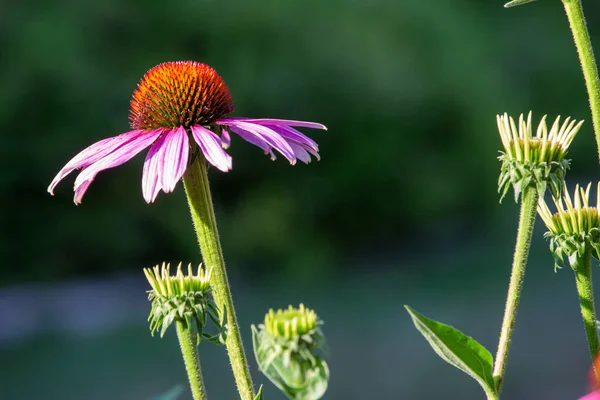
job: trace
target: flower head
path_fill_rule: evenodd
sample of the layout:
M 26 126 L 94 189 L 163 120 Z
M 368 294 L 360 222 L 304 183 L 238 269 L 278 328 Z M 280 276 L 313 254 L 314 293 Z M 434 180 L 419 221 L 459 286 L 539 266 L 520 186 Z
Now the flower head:
M 549 231 L 545 235 L 550 241 L 550 247 L 558 266 L 563 262 L 563 256 L 567 256 L 572 267 L 577 259 L 590 249 L 594 257 L 599 258 L 600 242 L 600 182 L 597 189 L 597 201 L 596 205 L 590 205 L 589 198 L 591 183 L 584 189 L 577 184 L 572 198 L 565 188 L 563 198 L 554 199 L 557 211 L 554 215 L 542 198 L 539 203 L 538 211 Z
M 73 170 L 82 169 L 74 183 L 74 202 L 78 204 L 97 174 L 104 170 L 118 166 L 128 161 L 144 149 L 150 147 L 143 167 L 142 188 L 144 199 L 149 203 L 153 202 L 161 190 L 167 193 L 173 191 L 194 156 L 201 153 L 208 163 L 225 172 L 232 169 L 232 158 L 226 151 L 231 142 L 229 130 L 258 147 L 275 159 L 274 149 L 280 153 L 293 165 L 299 160 L 309 164 L 312 155 L 319 160 L 318 144 L 294 128 L 327 129 L 323 124 L 302 121 L 273 119 L 225 118 L 235 109 L 229 88 L 215 70 L 206 64 L 191 61 L 163 63 L 149 70 L 143 77 L 133 95 L 130 105 L 130 121 L 132 130 L 115 137 L 104 139 L 81 151 L 62 168 L 47 189 L 52 194 L 58 183 Z
M 178 265 L 176 275 L 170 275 L 170 264 L 164 264 L 144 269 L 144 273 L 151 287 L 149 299 L 153 305 L 149 317 L 151 334 L 160 329 L 160 337 L 164 335 L 169 326 L 175 321 L 183 322 L 187 329 L 196 331 L 199 341 L 201 336 L 206 337 L 213 341 L 222 342 L 226 327 L 219 320 L 219 313 L 217 308 L 210 298 L 211 289 L 210 284 L 211 270 L 205 271 L 199 266 L 195 275 L 189 263 L 186 275 L 182 270 L 182 263 Z M 222 333 L 218 336 L 208 335 L 202 331 L 207 324 L 209 317 Z
M 324 350 L 324 337 L 320 328 L 321 322 L 314 311 L 306 308 L 301 304 L 297 309 L 291 306 L 287 309 L 275 311 L 271 309 L 265 316 L 264 323 L 256 327 L 252 325 L 254 351 L 260 370 L 285 394 L 291 399 L 301 400 L 317 400 L 326 392 L 329 376 L 329 370 L 327 364 L 317 353 Z
M 557 117 L 549 132 L 546 123 L 546 115 L 542 118 L 538 126 L 535 137 L 532 132 L 532 115 L 531 111 L 525 121 L 522 113 L 516 125 L 514 119 L 506 114 L 497 117 L 497 123 L 504 150 L 498 160 L 503 161 L 499 182 L 499 192 L 502 192 L 502 199 L 506 194 L 512 184 L 516 201 L 524 188 L 533 184 L 537 189 L 539 194 L 543 195 L 548 185 L 553 195 L 557 196 L 561 189 L 566 171 L 569 167 L 569 161 L 565 157 L 570 144 L 583 123 L 567 118 L 561 126 L 559 117 Z

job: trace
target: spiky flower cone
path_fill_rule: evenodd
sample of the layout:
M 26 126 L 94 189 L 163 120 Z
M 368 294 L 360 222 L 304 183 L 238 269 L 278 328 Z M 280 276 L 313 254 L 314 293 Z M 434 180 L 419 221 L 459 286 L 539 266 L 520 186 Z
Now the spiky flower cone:
M 559 117 L 557 117 L 549 132 L 546 123 L 546 115 L 542 118 L 538 126 L 535 137 L 532 132 L 532 114 L 531 111 L 525 121 L 522 113 L 519 117 L 518 124 L 506 114 L 497 116 L 497 123 L 504 150 L 499 158 L 502 163 L 501 171 L 498 183 L 501 201 L 512 185 L 516 201 L 527 186 L 531 185 L 537 188 L 538 193 L 541 197 L 549 186 L 553 196 L 557 197 L 561 189 L 565 174 L 571 161 L 565 159 L 568 148 L 583 122 L 579 122 L 567 118 L 561 126 Z
M 320 328 L 321 322 L 314 311 L 307 309 L 302 304 L 297 308 L 290 307 L 285 310 L 270 310 L 265 317 L 264 323 L 258 327 L 252 326 L 254 352 L 260 369 L 288 398 L 296 400 L 316 400 L 322 397 L 328 387 L 329 371 L 327 364 L 317 353 L 324 349 L 324 338 Z

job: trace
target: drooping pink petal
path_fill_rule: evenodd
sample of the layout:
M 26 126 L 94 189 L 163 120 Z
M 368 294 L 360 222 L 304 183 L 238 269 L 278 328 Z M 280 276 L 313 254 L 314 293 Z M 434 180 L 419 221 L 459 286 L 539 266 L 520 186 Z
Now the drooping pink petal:
M 272 129 L 278 133 L 286 139 L 292 140 L 301 144 L 305 147 L 309 147 L 318 152 L 318 145 L 315 141 L 293 128 L 286 126 L 268 126 Z
M 250 143 L 255 145 L 263 150 L 265 154 L 269 154 L 271 159 L 275 161 L 276 157 L 272 150 L 271 146 L 266 142 L 259 136 L 255 135 L 235 126 L 230 126 L 231 130 L 243 139 Z
M 179 127 L 165 134 L 165 138 L 160 150 L 162 154 L 162 164 L 161 185 L 164 192 L 167 193 L 174 191 L 176 185 L 182 177 L 187 167 L 189 152 L 189 140 L 185 128 Z
M 74 188 L 76 195 L 74 199 L 75 203 L 79 204 L 85 192 L 98 173 L 104 170 L 118 166 L 126 162 L 132 158 L 155 141 L 161 134 L 163 129 L 153 130 L 154 131 L 139 132 L 138 136 L 117 148 L 109 154 L 84 168 L 76 178 Z
M 278 151 L 293 165 L 296 163 L 296 157 L 293 151 L 285 139 L 279 134 L 273 130 L 267 127 L 249 122 L 233 121 L 230 126 L 242 129 L 248 133 L 261 139 L 271 147 Z
M 311 158 L 308 152 L 301 146 L 291 141 L 287 142 L 293 150 L 295 154 L 298 159 L 306 164 L 310 163 L 311 159 Z
M 263 119 L 241 118 L 223 118 L 216 121 L 217 124 L 229 125 L 236 122 L 247 122 L 256 124 L 260 125 L 281 126 L 293 126 L 310 128 L 314 129 L 318 129 L 327 130 L 327 127 L 324 125 L 319 123 L 303 121 L 294 120 L 274 119 Z
M 232 167 L 232 158 L 222 147 L 222 141 L 215 133 L 199 125 L 193 125 L 191 128 L 194 139 L 200 147 L 207 161 L 223 172 L 228 172 Z
M 221 139 L 222 143 L 222 147 L 225 149 L 227 149 L 229 148 L 231 144 L 231 140 L 230 135 L 228 131 L 224 129 L 222 129 Z
M 144 131 L 135 130 L 133 131 L 127 132 L 115 137 L 107 138 L 93 144 L 83 150 L 70 160 L 58 173 L 52 181 L 47 190 L 52 195 L 57 184 L 65 177 L 73 171 L 80 168 L 84 168 L 94 163 L 109 154 L 122 145 L 134 139 Z
M 85 193 L 90 185 L 91 185 L 92 181 L 90 180 L 91 181 L 86 181 L 84 182 L 80 185 L 75 188 L 74 195 L 74 200 L 75 204 L 80 204 L 82 200 L 82 198 Z
M 152 203 L 156 198 L 159 192 L 162 188 L 161 183 L 161 177 L 160 175 L 162 171 L 161 166 L 162 161 L 161 158 L 160 149 L 164 141 L 165 134 L 157 139 L 150 149 L 146 157 L 143 168 L 142 181 L 142 189 L 144 200 L 148 203 Z

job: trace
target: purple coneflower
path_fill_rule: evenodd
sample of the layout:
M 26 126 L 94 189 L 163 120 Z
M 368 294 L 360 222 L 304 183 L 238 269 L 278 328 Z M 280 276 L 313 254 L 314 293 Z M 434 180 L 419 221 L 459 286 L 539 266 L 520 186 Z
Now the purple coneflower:
M 143 167 L 142 188 L 144 198 L 149 204 L 155 200 L 159 191 L 171 192 L 183 175 L 190 161 L 199 149 L 208 162 L 225 173 L 232 168 L 232 158 L 225 150 L 230 143 L 229 129 L 247 141 L 261 148 L 275 160 L 273 149 L 277 150 L 293 165 L 299 160 L 305 163 L 311 162 L 311 154 L 319 160 L 318 145 L 293 127 L 327 129 L 320 123 L 275 119 L 224 118 L 235 109 L 229 88 L 215 70 L 206 64 L 191 61 L 163 63 L 149 70 L 139 83 L 130 103 L 130 123 L 132 130 L 115 137 L 104 139 L 81 151 L 62 168 L 48 187 L 48 192 L 52 195 L 57 183 L 74 170 L 82 168 L 74 183 L 74 202 L 78 204 L 91 183 L 100 171 L 121 165 L 146 148 L 150 147 Z

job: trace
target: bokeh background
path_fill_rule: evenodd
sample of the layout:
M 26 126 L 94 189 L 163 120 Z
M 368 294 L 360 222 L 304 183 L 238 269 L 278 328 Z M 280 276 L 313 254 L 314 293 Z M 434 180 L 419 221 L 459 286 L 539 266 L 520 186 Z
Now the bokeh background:
M 234 136 L 231 150 L 235 168 L 229 173 L 210 172 L 221 236 L 256 383 L 266 383 L 266 399 L 283 399 L 257 370 L 250 350 L 250 323 L 259 323 L 267 309 L 305 302 L 324 318 L 332 377 L 326 399 L 483 399 L 483 394 L 475 382 L 439 359 L 413 327 L 402 306 L 407 303 L 428 316 L 456 326 L 495 351 L 509 275 L 518 210 L 510 197 L 500 205 L 496 191 L 499 143 L 494 115 L 506 111 L 513 115 L 533 109 L 535 121 L 543 115 L 569 115 L 587 121 L 572 146 L 570 184 L 598 179 L 598 162 L 584 84 L 561 1 L 544 0 L 506 11 L 500 1 L 436 0 L 316 0 L 294 1 L 119 0 L 89 1 L 3 0 L 0 4 L 0 130 L 2 137 L 0 271 L 0 400 L 148 399 L 186 380 L 174 333 L 151 339 L 146 322 L 149 305 L 141 268 L 164 261 L 200 261 L 182 187 L 147 206 L 141 197 L 141 156 L 121 167 L 100 174 L 79 207 L 73 206 L 70 176 L 51 198 L 45 190 L 55 173 L 80 149 L 102 138 L 127 131 L 129 97 L 145 71 L 163 61 L 192 59 L 213 65 L 228 83 L 238 107 L 234 115 L 311 120 L 325 123 L 330 130 L 309 132 L 320 144 L 322 161 L 291 167 L 282 157 L 272 163 L 260 150 Z M 556 272 L 538 223 L 504 387 L 505 399 L 574 399 L 586 392 L 589 360 L 572 273 L 567 268 Z M 200 347 L 211 399 L 237 398 L 224 349 L 207 344 Z M 587 0 L 584 4 L 594 45 L 600 53 L 600 4 Z

